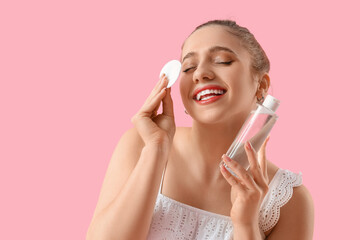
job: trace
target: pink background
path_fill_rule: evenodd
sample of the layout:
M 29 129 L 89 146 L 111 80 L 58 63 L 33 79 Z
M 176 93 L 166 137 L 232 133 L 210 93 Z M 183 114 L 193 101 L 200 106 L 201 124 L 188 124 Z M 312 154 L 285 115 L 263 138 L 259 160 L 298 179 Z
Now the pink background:
M 122 1 L 13 1 L 0 2 L 0 166 L 1 197 L 0 202 L 0 239 L 84 239 L 98 196 L 106 169 L 115 146 L 124 132 L 132 126 L 130 119 L 142 105 L 156 82 L 161 68 L 169 60 L 179 58 L 181 44 L 196 26 L 208 20 L 229 18 L 252 31 L 265 50 L 271 62 L 270 74 L 272 87 L 270 93 L 283 101 L 278 110 L 279 120 L 273 129 L 267 151 L 269 159 L 282 168 L 303 173 L 303 182 L 311 192 L 315 203 L 315 228 L 314 239 L 351 239 L 357 234 L 360 199 L 355 186 L 359 172 L 358 134 L 359 110 L 359 17 L 357 1 L 273 1 L 219 1 L 212 3 L 208 1 Z M 175 107 L 176 125 L 191 126 L 190 117 L 184 114 L 177 83 L 172 91 Z

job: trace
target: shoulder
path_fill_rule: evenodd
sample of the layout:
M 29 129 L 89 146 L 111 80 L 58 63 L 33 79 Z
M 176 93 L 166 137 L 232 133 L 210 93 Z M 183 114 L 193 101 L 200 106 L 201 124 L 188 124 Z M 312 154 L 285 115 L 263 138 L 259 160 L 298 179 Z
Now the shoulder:
M 267 169 L 268 177 L 268 181 L 271 182 L 276 173 L 279 169 L 279 167 L 267 159 Z
M 314 206 L 312 197 L 310 193 L 310 192 L 306 186 L 302 184 L 302 185 L 293 188 L 293 194 L 291 198 L 287 204 L 282 207 L 281 212 L 281 220 L 279 222 L 294 219 L 298 219 L 295 221 L 299 221 L 299 219 L 304 220 L 310 224 L 313 213 Z
M 279 240 L 284 239 L 312 239 L 313 234 L 314 218 L 314 206 L 312 197 L 309 191 L 306 186 L 302 184 L 302 185 L 293 188 L 293 193 L 290 199 L 286 204 L 281 207 L 281 214 L 279 219 L 277 223 L 269 235 L 267 239 L 275 239 Z
M 123 134 L 118 143 L 118 144 L 123 145 L 123 144 L 128 145 L 135 147 L 139 149 L 142 149 L 144 146 L 145 145 L 140 135 L 135 127 L 133 127 L 128 129 L 127 129 Z M 175 135 L 174 137 L 179 139 L 180 140 L 184 138 L 189 132 L 191 128 L 189 127 L 176 127 Z
M 132 154 L 139 155 L 141 154 L 141 151 L 145 145 L 144 141 L 143 140 L 135 127 L 132 127 L 126 130 L 125 130 L 118 142 L 116 146 L 115 151 L 114 153 L 117 154 L 124 151 L 128 154 Z M 176 130 L 174 138 L 180 140 L 180 142 L 184 139 L 190 128 L 184 127 L 176 127 Z
M 131 127 L 125 131 L 120 139 L 120 141 L 125 141 L 131 144 L 132 143 L 144 144 L 142 139 L 137 130 L 135 127 Z
M 125 160 L 123 162 L 128 164 L 133 167 L 136 164 L 139 157 L 142 149 L 145 145 L 141 137 L 136 129 L 137 128 L 132 127 L 132 128 L 127 129 L 122 135 L 115 148 L 112 158 L 115 162 L 121 159 Z
M 141 150 L 144 146 L 145 145 L 140 135 L 135 127 L 133 127 L 128 129 L 122 134 L 122 135 L 117 145 L 118 148 L 122 148 L 123 149 L 125 148 L 131 151 L 132 150 Z
M 284 205 L 281 209 L 281 217 L 279 223 L 283 220 L 285 222 L 286 219 L 291 219 L 296 217 L 296 219 L 300 216 L 306 219 L 310 220 L 311 215 L 313 211 L 313 200 L 311 195 L 308 189 L 305 185 L 301 185 L 293 188 L 293 194 L 291 198 L 288 203 Z

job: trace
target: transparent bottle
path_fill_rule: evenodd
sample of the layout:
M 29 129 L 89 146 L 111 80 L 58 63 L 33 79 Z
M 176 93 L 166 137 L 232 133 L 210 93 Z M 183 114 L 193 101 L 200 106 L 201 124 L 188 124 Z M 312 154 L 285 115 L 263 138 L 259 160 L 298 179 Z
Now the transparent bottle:
M 226 154 L 229 157 L 233 160 L 237 162 L 247 170 L 249 169 L 249 163 L 247 155 L 244 148 L 245 142 L 249 140 L 257 153 L 264 142 L 278 118 L 275 112 L 279 105 L 280 101 L 268 94 L 267 96 L 262 104 L 257 103 L 257 108 L 251 111 Z M 221 162 L 229 172 L 233 175 L 237 177 L 237 175 L 227 166 L 225 162 L 221 161 Z

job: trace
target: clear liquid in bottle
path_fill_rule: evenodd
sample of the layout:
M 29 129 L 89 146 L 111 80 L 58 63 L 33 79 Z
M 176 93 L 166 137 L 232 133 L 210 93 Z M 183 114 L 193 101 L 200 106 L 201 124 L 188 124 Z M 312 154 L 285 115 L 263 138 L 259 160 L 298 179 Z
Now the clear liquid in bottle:
M 280 101 L 268 94 L 263 104 L 257 104 L 257 108 L 251 111 L 227 152 L 226 155 L 232 159 L 232 160 L 237 162 L 247 170 L 250 166 L 246 152 L 244 148 L 245 142 L 249 140 L 257 153 L 264 142 L 276 122 L 278 117 L 275 112 L 280 103 Z M 238 176 L 227 166 L 225 162 L 221 161 L 221 162 L 230 173 L 236 177 Z

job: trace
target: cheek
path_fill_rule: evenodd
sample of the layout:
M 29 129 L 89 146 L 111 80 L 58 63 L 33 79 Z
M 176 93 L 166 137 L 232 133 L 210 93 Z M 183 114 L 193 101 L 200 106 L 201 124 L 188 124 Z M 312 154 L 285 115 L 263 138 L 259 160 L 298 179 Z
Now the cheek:
M 184 101 L 184 100 L 189 98 L 190 91 L 190 87 L 189 80 L 184 77 L 182 77 L 181 74 L 178 80 L 179 82 L 179 88 L 181 97 L 183 101 Z
M 234 92 L 238 93 L 241 96 L 245 97 L 251 95 L 252 90 L 252 86 L 250 83 L 250 79 L 245 76 L 235 76 L 235 77 L 231 79 L 234 79 L 234 81 L 232 81 L 232 85 Z
M 232 94 L 240 98 L 243 98 L 247 91 L 246 91 L 248 88 L 244 82 L 244 79 L 242 79 L 236 78 L 235 81 L 233 81 L 230 87 L 232 90 Z
M 192 80 L 190 76 L 187 76 L 182 73 L 181 72 L 177 81 L 179 82 L 179 86 L 181 91 L 183 90 L 187 90 L 191 87 L 192 83 Z
M 236 78 L 235 77 L 236 81 L 233 81 L 230 87 L 232 91 L 231 90 L 231 94 L 230 98 L 237 103 L 236 106 L 238 108 L 243 109 L 250 105 L 252 100 L 252 91 L 253 93 L 252 87 L 247 80 L 249 80 L 245 78 L 239 79 L 241 78 Z

